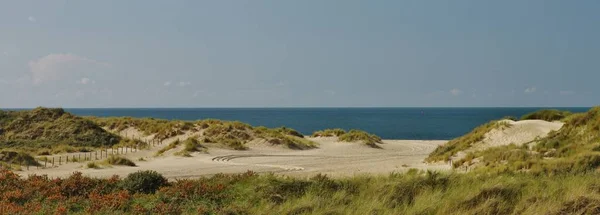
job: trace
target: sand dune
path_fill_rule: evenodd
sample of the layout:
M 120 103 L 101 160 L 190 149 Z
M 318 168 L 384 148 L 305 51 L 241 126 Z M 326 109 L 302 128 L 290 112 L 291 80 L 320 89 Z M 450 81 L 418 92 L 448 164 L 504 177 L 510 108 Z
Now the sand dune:
M 261 173 L 271 172 L 278 174 L 304 177 L 321 173 L 333 176 L 347 176 L 367 173 L 380 174 L 405 171 L 410 168 L 429 169 L 449 169 L 448 165 L 434 165 L 422 163 L 424 158 L 439 145 L 447 141 L 436 141 L 384 140 L 383 149 L 371 148 L 363 144 L 338 142 L 330 138 L 310 138 L 320 144 L 320 148 L 309 150 L 294 150 L 278 147 L 272 147 L 256 144 L 248 150 L 240 151 L 218 148 L 210 148 L 208 153 L 195 153 L 190 157 L 178 157 L 169 153 L 155 158 L 153 155 L 161 146 L 156 147 L 151 150 L 145 150 L 125 155 L 125 156 L 137 163 L 138 167 L 124 167 L 116 166 L 103 169 L 85 169 L 85 163 L 71 163 L 48 169 L 33 169 L 21 172 L 22 175 L 37 174 L 46 174 L 51 177 L 66 177 L 75 171 L 80 171 L 85 175 L 97 177 L 109 177 L 113 175 L 125 176 L 130 173 L 140 170 L 155 170 L 172 179 L 214 175 L 218 173 L 241 173 L 249 170 Z M 148 161 L 136 161 L 142 156 Z M 181 138 L 189 135 L 183 135 Z

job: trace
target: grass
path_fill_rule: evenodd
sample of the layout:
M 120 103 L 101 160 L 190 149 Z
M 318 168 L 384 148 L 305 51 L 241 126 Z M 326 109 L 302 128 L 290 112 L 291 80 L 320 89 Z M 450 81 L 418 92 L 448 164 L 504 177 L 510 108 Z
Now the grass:
M 371 147 L 375 148 L 379 148 L 381 147 L 376 144 L 380 144 L 383 143 L 381 138 L 373 134 L 370 134 L 364 131 L 358 130 L 350 130 L 350 131 L 338 137 L 339 141 L 348 142 L 361 142 Z
M 133 167 L 137 165 L 132 161 L 128 159 L 123 157 L 117 156 L 111 155 L 113 156 L 109 156 L 105 161 L 107 163 L 111 165 L 129 166 L 131 166 Z
M 535 119 L 539 120 L 552 121 L 556 121 L 561 120 L 568 116 L 572 114 L 572 113 L 568 111 L 564 111 L 553 109 L 548 109 L 544 110 L 540 110 L 535 112 L 529 113 L 521 117 L 521 120 L 533 120 Z
M 290 129 L 284 128 L 279 128 L 271 129 L 264 127 L 255 127 L 254 131 L 257 137 L 264 139 L 269 143 L 273 145 L 284 145 L 289 148 L 292 149 L 302 150 L 315 148 L 318 147 L 318 144 L 314 142 L 304 138 L 301 134 Z
M 10 151 L 0 151 L 0 162 L 29 166 L 40 166 L 40 164 L 38 163 L 34 157 L 29 154 L 24 152 Z
M 164 147 L 158 151 L 157 152 L 155 155 L 156 156 L 160 156 L 165 152 L 175 148 L 181 143 L 179 139 L 176 140 L 172 142 L 168 145 Z
M 316 131 L 310 136 L 315 137 L 338 137 L 343 135 L 346 134 L 346 131 L 342 129 L 338 128 L 334 128 L 336 129 L 328 129 L 317 131 Z
M 551 132 L 546 137 L 537 139 L 533 143 L 520 146 L 511 145 L 491 148 L 481 151 L 471 152 L 464 158 L 453 163 L 455 167 L 466 165 L 475 165 L 476 169 L 475 171 L 484 173 L 491 172 L 527 172 L 531 174 L 578 174 L 593 171 L 600 167 L 600 107 L 595 107 L 584 113 L 574 114 L 562 119 L 565 123 L 561 129 L 557 131 Z M 466 138 L 469 136 L 465 136 L 461 138 Z
M 189 153 L 198 152 L 206 152 L 207 150 L 207 148 L 200 143 L 197 139 L 199 137 L 193 136 L 195 137 L 190 137 L 183 142 L 184 148 L 180 151 L 176 153 L 175 154 L 175 155 L 187 157 L 191 157 L 191 154 Z
M 505 122 L 501 121 L 493 121 L 477 127 L 473 130 L 465 135 L 454 139 L 443 145 L 437 147 L 428 157 L 425 161 L 431 162 L 442 161 L 446 161 L 452 156 L 461 151 L 465 150 L 469 148 L 474 144 L 481 141 L 485 138 L 485 134 L 489 132 L 494 129 L 500 129 L 509 125 Z
M 7 214 L 21 214 L 25 213 L 48 214 L 57 211 L 72 214 L 90 213 L 95 214 L 451 214 L 596 214 L 600 209 L 600 174 L 592 172 L 580 174 L 536 175 L 526 173 L 502 174 L 491 173 L 485 174 L 473 173 L 461 174 L 426 172 L 413 169 L 408 172 L 377 176 L 360 175 L 351 177 L 334 179 L 323 175 L 318 175 L 308 178 L 293 178 L 269 174 L 258 175 L 251 172 L 234 175 L 219 174 L 208 178 L 178 180 L 159 185 L 155 192 L 143 193 L 126 189 L 124 180 L 119 178 L 101 179 L 88 178 L 78 173 L 64 179 L 50 179 L 46 177 L 35 176 L 28 179 L 21 178 L 7 171 L 0 172 L 0 177 L 6 186 L 0 186 L 0 205 Z M 55 197 L 63 200 L 56 202 Z
M 105 131 L 95 123 L 87 119 L 72 115 L 59 108 L 52 109 L 48 108 L 35 108 L 37 109 L 22 111 L 6 111 L 0 110 L 0 148 L 8 148 L 19 149 L 25 151 L 32 151 L 46 148 L 46 154 L 55 151 L 55 147 L 60 145 L 74 147 L 98 147 L 111 146 L 120 142 L 120 137 Z M 53 150 L 49 152 L 47 149 Z
M 86 165 L 87 168 L 90 169 L 100 169 L 102 168 L 98 163 L 94 162 L 88 162 Z

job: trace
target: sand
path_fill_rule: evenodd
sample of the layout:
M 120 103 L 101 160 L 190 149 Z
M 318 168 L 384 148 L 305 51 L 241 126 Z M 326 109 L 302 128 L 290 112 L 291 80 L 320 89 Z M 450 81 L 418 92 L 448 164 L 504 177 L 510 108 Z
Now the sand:
M 509 124 L 509 127 L 498 129 L 494 129 L 486 134 L 484 140 L 474 144 L 470 149 L 457 153 L 451 160 L 460 160 L 470 152 L 484 150 L 488 148 L 514 144 L 518 146 L 525 144 L 534 143 L 536 139 L 546 137 L 550 132 L 559 130 L 565 123 L 559 121 L 551 122 L 540 120 L 523 120 L 519 121 L 503 120 Z
M 446 164 L 427 164 L 423 162 L 424 158 L 439 145 L 447 141 L 393 140 L 385 140 L 380 149 L 371 148 L 363 144 L 339 142 L 331 138 L 309 138 L 320 144 L 319 148 L 307 150 L 293 150 L 280 147 L 275 147 L 257 143 L 251 145 L 249 150 L 239 151 L 214 147 L 210 147 L 207 153 L 193 153 L 191 157 L 180 157 L 172 154 L 180 149 L 170 150 L 162 156 L 154 157 L 156 151 L 167 145 L 168 141 L 149 150 L 144 150 L 124 155 L 137 164 L 137 167 L 114 166 L 101 169 L 85 169 L 85 163 L 70 163 L 51 168 L 43 169 L 32 168 L 18 173 L 24 176 L 35 174 L 40 175 L 45 174 L 52 178 L 59 177 L 67 177 L 77 170 L 87 176 L 98 177 L 110 177 L 115 174 L 124 177 L 130 173 L 142 170 L 155 170 L 170 179 L 192 178 L 212 175 L 220 173 L 242 173 L 250 170 L 259 173 L 271 173 L 299 177 L 308 177 L 321 173 L 334 177 L 338 177 L 368 174 L 388 174 L 392 172 L 403 172 L 411 168 L 439 170 L 446 170 L 451 168 Z M 126 130 L 127 134 L 142 137 L 136 130 Z M 187 137 L 191 134 L 185 134 L 171 139 Z M 138 161 L 142 157 L 147 161 Z

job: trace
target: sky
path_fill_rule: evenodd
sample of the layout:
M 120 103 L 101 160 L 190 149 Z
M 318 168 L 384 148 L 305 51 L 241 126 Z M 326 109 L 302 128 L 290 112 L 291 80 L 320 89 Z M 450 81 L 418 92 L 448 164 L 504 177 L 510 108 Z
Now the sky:
M 462 1 L 400 1 L 392 0 L 360 1 L 348 0 L 262 1 L 208 1 L 108 0 L 96 1 L 62 0 L 0 0 L 0 108 L 27 108 L 41 106 L 77 108 L 104 107 L 522 107 L 595 106 L 600 102 L 600 1 L 592 0 L 570 1 L 552 0 Z

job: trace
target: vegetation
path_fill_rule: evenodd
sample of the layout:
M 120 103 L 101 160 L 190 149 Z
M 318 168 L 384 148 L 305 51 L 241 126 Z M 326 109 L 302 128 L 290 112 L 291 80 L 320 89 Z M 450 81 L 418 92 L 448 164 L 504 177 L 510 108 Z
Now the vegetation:
M 126 158 L 118 156 L 112 155 L 106 159 L 106 163 L 110 164 L 111 165 L 129 166 L 136 166 L 136 164 L 132 161 Z
M 25 111 L 6 111 L 0 110 L 0 148 L 9 148 L 32 152 L 36 152 L 41 149 L 45 149 L 44 153 L 53 153 L 62 151 L 57 149 L 63 147 L 71 147 L 75 150 L 87 147 L 105 147 L 114 145 L 120 141 L 120 137 L 105 131 L 93 122 L 89 120 L 67 113 L 62 109 L 36 108 L 36 109 Z
M 101 167 L 98 163 L 94 162 L 88 162 L 86 165 L 87 168 L 92 169 L 101 169 Z
M 304 138 L 302 134 L 292 129 L 282 127 L 282 128 L 271 129 L 264 127 L 255 127 L 254 131 L 257 137 L 264 139 L 269 143 L 273 145 L 284 145 L 291 149 L 301 149 L 299 150 L 315 148 L 319 145 L 314 142 Z
M 152 171 L 139 171 L 121 179 L 116 176 L 106 179 L 85 178 L 81 173 L 75 173 L 66 179 L 51 179 L 46 176 L 34 176 L 24 178 L 3 169 L 0 173 L 0 207 L 5 214 L 81 214 L 596 214 L 600 208 L 600 174 L 593 172 L 579 174 L 537 175 L 523 173 L 505 174 L 444 174 L 412 170 L 405 174 L 391 174 L 387 176 L 357 176 L 335 180 L 321 174 L 308 179 L 291 178 L 271 175 L 257 175 L 251 172 L 235 175 L 216 175 L 212 177 L 169 182 L 161 175 Z
M 174 154 L 177 155 L 186 157 L 190 157 L 191 156 L 190 153 L 197 152 L 206 152 L 207 150 L 208 149 L 204 146 L 198 141 L 196 136 L 192 136 L 194 137 L 190 137 L 183 142 L 184 148 L 180 151 Z
M 562 111 L 554 109 L 545 109 L 547 110 L 542 110 L 527 114 L 521 117 L 521 120 L 533 120 L 535 119 L 549 121 L 556 121 L 561 120 L 570 115 L 571 115 L 571 113 L 567 111 Z
M 472 146 L 472 145 L 481 141 L 485 138 L 485 134 L 495 129 L 500 129 L 509 126 L 506 122 L 502 121 L 493 121 L 477 127 L 466 135 L 457 138 L 452 140 L 447 143 L 436 148 L 428 157 L 426 161 L 430 162 L 443 161 L 447 161 L 453 156 L 460 151 L 466 150 Z
M 573 114 L 563 119 L 565 122 L 564 126 L 559 130 L 551 133 L 546 137 L 538 139 L 532 143 L 521 146 L 512 145 L 490 148 L 486 150 L 482 151 L 471 152 L 462 159 L 454 162 L 454 167 L 470 166 L 474 171 L 483 173 L 496 172 L 526 172 L 532 174 L 579 174 L 587 172 L 594 171 L 600 167 L 600 123 L 600 107 L 591 108 L 587 113 Z
M 180 142 L 178 138 L 177 140 L 174 141 L 170 143 L 170 144 L 163 148 L 156 152 L 155 156 L 159 156 L 163 155 L 164 152 L 168 151 L 177 147 L 181 142 Z
M 156 134 L 154 139 L 162 140 L 182 134 L 186 131 L 193 130 L 197 130 L 193 122 L 186 121 L 170 120 L 147 118 L 119 117 L 87 117 L 102 127 L 109 129 L 109 130 L 120 131 L 130 128 L 135 128 L 147 135 Z
M 122 182 L 122 187 L 130 193 L 133 194 L 137 193 L 152 194 L 156 192 L 159 188 L 164 186 L 168 183 L 167 179 L 158 173 L 154 171 L 150 170 L 140 171 L 128 175 Z
M 350 142 L 361 142 L 371 147 L 376 148 L 381 148 L 376 144 L 380 143 L 379 144 L 383 143 L 381 138 L 373 134 L 370 134 L 364 131 L 358 130 L 350 130 L 350 131 L 338 137 L 339 141 Z
M 317 131 L 316 131 L 310 136 L 315 137 L 338 137 L 343 135 L 346 134 L 346 131 L 342 129 L 337 128 L 335 129 L 328 129 Z

